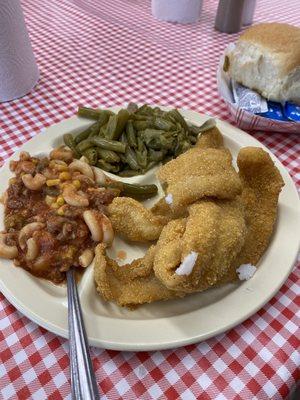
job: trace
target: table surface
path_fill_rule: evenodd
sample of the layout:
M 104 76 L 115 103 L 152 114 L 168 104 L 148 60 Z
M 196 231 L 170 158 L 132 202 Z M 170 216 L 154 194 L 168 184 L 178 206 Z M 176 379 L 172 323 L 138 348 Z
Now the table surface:
M 221 34 L 213 29 L 217 0 L 205 0 L 200 22 L 196 25 L 178 25 L 155 21 L 151 15 L 149 0 L 23 0 L 22 4 L 41 76 L 37 87 L 27 96 L 13 102 L 0 104 L 0 152 L 1 162 L 22 144 L 48 126 L 71 116 L 75 113 L 78 105 L 109 107 L 131 101 L 155 103 L 187 108 L 228 120 L 229 116 L 226 108 L 218 96 L 216 86 L 216 70 L 219 58 L 226 45 L 236 39 L 236 35 Z M 133 353 L 91 348 L 93 362 L 100 391 L 104 399 L 191 399 L 195 398 L 219 400 L 224 399 L 284 399 L 300 376 L 299 329 L 299 266 L 293 271 L 277 295 L 261 310 L 243 323 L 228 332 L 199 344 L 168 351 Z M 68 342 L 39 327 L 21 314 L 0 293 L 0 399 L 70 399 Z M 267 146 L 282 162 L 298 185 L 300 181 L 299 164 L 300 136 L 257 132 L 251 134 Z M 290 0 L 284 4 L 278 0 L 263 0 L 258 2 L 254 23 L 262 21 L 280 21 L 299 25 L 300 17 L 299 0 Z

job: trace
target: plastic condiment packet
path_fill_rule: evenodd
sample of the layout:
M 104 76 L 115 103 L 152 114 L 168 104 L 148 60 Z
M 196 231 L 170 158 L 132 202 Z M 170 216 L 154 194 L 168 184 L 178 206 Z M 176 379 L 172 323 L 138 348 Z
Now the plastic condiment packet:
M 283 109 L 281 104 L 276 102 L 270 101 L 268 101 L 267 104 L 268 104 L 268 108 L 267 112 L 259 113 L 258 114 L 266 118 L 271 118 L 269 119 L 277 120 L 286 121 L 287 119 L 284 114 Z
M 284 111 L 286 118 L 293 121 L 300 122 L 300 105 L 294 104 L 295 103 L 286 102 L 285 104 Z
M 237 83 L 236 81 L 232 80 L 231 82 L 234 100 L 238 107 L 242 109 L 250 112 L 256 114 L 260 113 L 264 113 L 268 111 L 268 105 L 266 100 L 256 92 L 252 90 Z

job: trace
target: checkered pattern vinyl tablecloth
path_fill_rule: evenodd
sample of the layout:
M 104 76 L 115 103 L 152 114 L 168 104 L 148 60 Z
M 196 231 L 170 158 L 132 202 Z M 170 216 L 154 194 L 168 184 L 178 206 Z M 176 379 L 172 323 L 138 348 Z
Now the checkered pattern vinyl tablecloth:
M 218 97 L 216 87 L 216 70 L 219 57 L 227 44 L 236 39 L 236 35 L 226 35 L 214 31 L 213 26 L 217 0 L 205 0 L 200 24 L 185 26 L 155 21 L 151 16 L 149 0 L 23 0 L 22 4 L 41 75 L 40 81 L 32 93 L 18 100 L 0 105 L 0 156 L 3 160 L 26 141 L 45 127 L 69 117 L 75 112 L 78 104 L 108 107 L 130 101 L 149 102 L 188 108 L 225 119 L 229 118 L 227 110 Z M 242 324 L 226 333 L 199 344 L 169 351 L 134 353 L 117 352 L 92 348 L 92 357 L 100 391 L 104 399 L 196 399 L 285 399 L 300 376 L 299 336 L 299 269 L 295 268 L 276 296 L 261 310 Z M 68 342 L 39 327 L 23 316 L 0 294 L 0 399 L 70 399 Z M 252 134 L 272 150 L 288 169 L 295 182 L 300 183 L 299 164 L 300 145 L 299 136 L 259 132 Z M 260 0 L 254 22 L 276 20 L 300 25 L 300 1 Z

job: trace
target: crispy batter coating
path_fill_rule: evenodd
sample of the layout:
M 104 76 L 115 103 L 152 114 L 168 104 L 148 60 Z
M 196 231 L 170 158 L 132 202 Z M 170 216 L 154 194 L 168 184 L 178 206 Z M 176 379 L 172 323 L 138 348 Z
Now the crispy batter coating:
M 201 134 L 195 146 L 204 149 L 210 148 L 214 148 L 219 149 L 224 148 L 223 138 L 220 131 L 217 127 L 213 127 L 213 128 Z M 166 217 L 168 222 L 169 220 L 185 217 L 189 214 L 188 213 L 187 209 L 181 208 L 175 210 L 175 209 L 165 202 L 165 198 L 161 198 L 151 209 L 151 211 L 154 215 L 158 215 Z
M 239 169 L 239 174 L 244 187 L 241 198 L 245 208 L 246 220 L 248 231 L 243 248 L 240 253 L 234 261 L 223 283 L 237 279 L 236 270 L 240 265 L 249 263 L 256 266 L 265 251 L 270 241 L 276 221 L 278 206 L 278 198 L 284 183 L 280 173 L 267 152 L 260 148 L 256 147 L 245 147 L 240 150 L 237 161 Z
M 171 291 L 164 286 L 155 276 L 152 268 L 154 253 L 154 246 L 150 247 L 144 257 L 124 266 L 119 266 L 115 261 L 108 258 L 105 253 L 105 246 L 101 244 L 96 247 L 94 270 L 94 276 L 96 284 L 96 288 L 100 295 L 107 301 L 112 301 L 121 306 L 125 306 L 130 308 L 134 308 L 138 305 L 159 300 L 165 300 L 177 297 L 181 297 L 185 294 Z
M 172 207 L 175 212 L 191 204 L 204 197 L 215 197 L 221 199 L 234 199 L 241 191 L 241 183 L 237 173 L 232 166 L 232 158 L 230 153 L 227 149 L 201 148 L 192 148 L 175 159 L 170 161 L 159 169 L 157 175 L 162 185 L 167 187 L 166 192 L 173 195 L 173 202 Z
M 207 131 L 202 133 L 196 143 L 195 147 L 202 148 L 214 148 L 219 149 L 224 147 L 223 138 L 221 133 L 217 127 L 213 127 L 213 128 Z
M 133 241 L 144 242 L 156 240 L 159 236 L 164 225 L 168 221 L 164 217 L 152 214 L 150 210 L 146 209 L 142 204 L 131 198 L 123 197 L 119 197 L 114 199 L 112 203 L 108 207 L 109 217 L 112 223 L 113 228 L 115 232 L 123 236 L 127 239 Z
M 269 243 L 277 217 L 278 203 L 278 198 L 284 184 L 283 180 L 277 168 L 268 153 L 260 148 L 250 147 L 242 148 L 239 153 L 237 162 L 244 187 L 242 195 L 242 200 L 246 209 L 246 218 L 249 228 L 246 242 L 239 259 L 242 264 L 247 262 L 256 265 L 259 260 L 266 249 Z
M 164 217 L 166 219 L 166 223 L 174 219 L 176 219 L 189 216 L 188 215 L 188 210 L 183 208 L 180 208 L 176 210 L 168 204 L 166 203 L 165 198 L 166 197 L 162 197 L 151 209 L 151 211 L 153 215 Z
M 221 277 L 225 275 L 230 265 L 243 246 L 246 233 L 243 208 L 241 202 L 237 200 L 231 201 L 209 201 L 204 200 L 189 206 L 189 218 L 170 221 L 163 230 L 159 239 L 155 250 L 154 267 L 155 274 L 169 289 L 190 292 L 203 290 L 213 286 Z M 199 255 L 190 275 L 177 275 L 175 271 L 186 256 L 193 251 Z

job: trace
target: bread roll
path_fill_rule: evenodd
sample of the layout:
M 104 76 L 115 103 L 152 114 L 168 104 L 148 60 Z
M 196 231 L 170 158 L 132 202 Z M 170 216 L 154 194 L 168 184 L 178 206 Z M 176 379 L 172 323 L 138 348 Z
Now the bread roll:
M 264 23 L 252 27 L 246 31 L 239 38 L 234 49 L 229 51 L 225 57 L 224 70 L 228 71 L 231 78 L 241 84 L 258 92 L 264 97 L 270 100 L 281 102 L 289 101 L 300 103 L 300 28 L 286 24 L 276 23 Z

